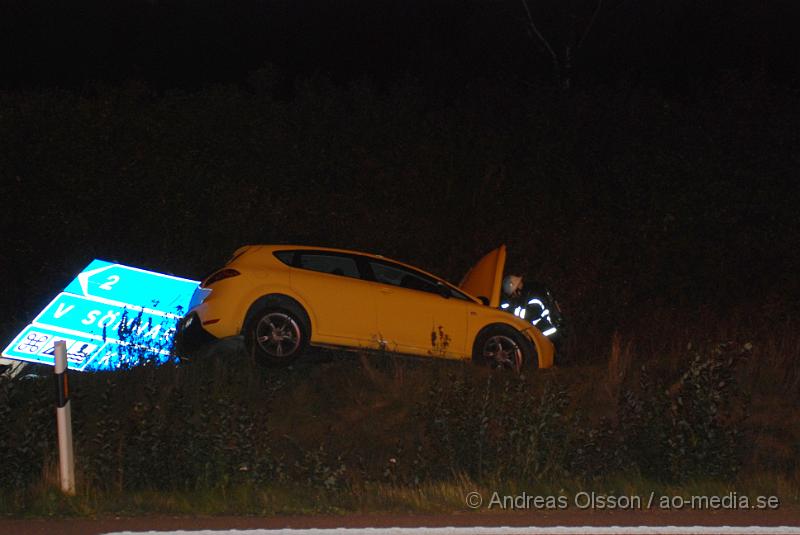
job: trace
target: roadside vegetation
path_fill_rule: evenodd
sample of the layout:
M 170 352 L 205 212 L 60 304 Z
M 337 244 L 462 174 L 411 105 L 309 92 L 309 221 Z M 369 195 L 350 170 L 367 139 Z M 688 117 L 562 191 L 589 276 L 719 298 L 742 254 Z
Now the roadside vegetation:
M 444 361 L 320 351 L 291 369 L 260 370 L 236 347 L 223 346 L 182 364 L 71 376 L 79 494 L 68 500 L 57 493 L 53 384 L 48 380 L 0 380 L 0 512 L 17 515 L 159 512 L 211 513 L 382 510 L 465 510 L 464 495 L 471 490 L 523 490 L 538 492 L 684 490 L 772 494 L 796 503 L 800 486 L 800 360 L 800 263 L 796 148 L 800 145 L 796 91 L 729 73 L 679 94 L 636 83 L 562 89 L 481 81 L 444 92 L 410 79 L 382 88 L 368 82 L 333 83 L 321 77 L 301 80 L 278 95 L 274 73 L 268 68 L 252 73 L 246 83 L 187 91 L 155 89 L 138 82 L 108 86 L 88 83 L 79 92 L 54 89 L 0 92 L 0 166 L 3 197 L 30 208 L 23 217 L 2 221 L 7 281 L 0 286 L 0 341 L 7 342 L 94 257 L 197 279 L 221 265 L 237 247 L 249 243 L 305 243 L 360 249 L 407 261 L 456 282 L 480 256 L 504 242 L 509 246 L 508 269 L 551 284 L 569 323 L 564 351 L 569 365 L 514 377 Z
M 519 377 L 455 362 L 400 357 L 389 354 L 364 354 L 317 351 L 290 369 L 265 369 L 255 366 L 237 344 L 224 344 L 181 365 L 144 366 L 113 373 L 72 375 L 78 494 L 68 499 L 58 492 L 51 378 L 0 381 L 0 467 L 0 512 L 17 515 L 135 513 L 251 514 L 368 511 L 465 511 L 464 496 L 472 491 L 572 496 L 581 490 L 618 494 L 776 494 L 786 506 L 800 503 L 800 430 L 793 420 L 798 400 L 798 371 L 780 350 L 754 342 L 702 343 L 665 355 L 634 354 L 634 340 L 615 336 L 607 364 L 534 371 Z

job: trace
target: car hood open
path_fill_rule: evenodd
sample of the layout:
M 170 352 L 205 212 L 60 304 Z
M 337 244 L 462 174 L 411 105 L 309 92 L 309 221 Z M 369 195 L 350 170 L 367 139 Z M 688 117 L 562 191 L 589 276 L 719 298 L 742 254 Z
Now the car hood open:
M 506 257 L 506 246 L 502 245 L 484 256 L 469 270 L 458 286 L 467 293 L 480 298 L 486 298 L 489 302 L 489 306 L 496 308 L 500 305 L 501 284 Z

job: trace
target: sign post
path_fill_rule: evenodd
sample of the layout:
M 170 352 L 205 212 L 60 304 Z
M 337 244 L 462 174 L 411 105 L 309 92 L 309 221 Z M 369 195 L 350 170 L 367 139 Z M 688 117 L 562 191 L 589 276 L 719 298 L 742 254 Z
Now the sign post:
M 54 369 L 57 389 L 56 411 L 57 419 L 57 429 L 59 449 L 59 464 L 60 484 L 62 492 L 69 495 L 75 495 L 74 460 L 70 403 L 67 370 L 67 349 L 65 340 L 59 340 L 54 343 L 55 355 L 55 365 Z

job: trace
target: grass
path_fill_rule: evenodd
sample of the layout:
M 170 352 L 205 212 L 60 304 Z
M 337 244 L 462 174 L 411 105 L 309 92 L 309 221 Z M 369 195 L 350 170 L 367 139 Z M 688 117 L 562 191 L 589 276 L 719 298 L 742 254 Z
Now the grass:
M 779 496 L 781 507 L 797 507 L 800 503 L 800 491 L 795 483 L 780 477 L 763 477 L 759 479 L 743 479 L 726 483 L 715 480 L 698 480 L 675 485 L 624 476 L 591 483 L 576 481 L 523 484 L 508 481 L 477 483 L 464 476 L 448 482 L 425 483 L 417 486 L 399 486 L 382 483 L 370 483 L 335 491 L 313 489 L 300 485 L 237 486 L 232 488 L 210 488 L 182 491 L 145 490 L 128 492 L 97 492 L 84 488 L 75 496 L 64 496 L 53 485 L 32 489 L 22 502 L 11 505 L 9 497 L 0 498 L 0 510 L 4 516 L 29 517 L 119 515 L 130 516 L 152 514 L 177 515 L 280 515 L 374 513 L 461 513 L 476 510 L 466 506 L 465 497 L 472 492 L 479 492 L 484 500 L 480 511 L 503 510 L 496 505 L 489 506 L 494 492 L 501 496 L 565 496 L 570 509 L 574 509 L 575 496 L 579 491 L 610 496 L 640 496 L 644 504 L 652 492 L 655 498 L 677 496 L 747 496 L 752 501 L 758 496 Z
M 643 341 L 617 333 L 610 336 L 608 357 L 577 366 L 532 372 L 520 377 L 499 374 L 464 363 L 374 354 L 317 351 L 288 369 L 260 369 L 234 344 L 222 344 L 182 366 L 142 367 L 121 372 L 72 376 L 78 494 L 68 498 L 58 493 L 49 381 L 4 382 L 0 391 L 8 406 L 0 433 L 2 464 L 9 469 L 0 473 L 0 514 L 22 516 L 166 513 L 171 514 L 291 514 L 387 511 L 404 512 L 464 511 L 467 492 L 552 495 L 589 491 L 620 494 L 778 495 L 785 504 L 800 504 L 797 364 L 791 353 L 799 338 L 788 324 L 779 344 L 771 340 L 724 344 L 705 342 L 676 345 L 671 352 L 645 353 Z

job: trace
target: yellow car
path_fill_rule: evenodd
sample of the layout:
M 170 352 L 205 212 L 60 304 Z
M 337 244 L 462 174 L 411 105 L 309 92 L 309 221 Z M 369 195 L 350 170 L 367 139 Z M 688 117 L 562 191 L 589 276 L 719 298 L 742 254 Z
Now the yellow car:
M 413 355 L 453 359 L 471 359 L 477 362 L 519 371 L 528 367 L 548 368 L 553 365 L 554 349 L 551 341 L 529 322 L 499 309 L 501 284 L 507 249 L 503 246 L 488 253 L 470 270 L 458 286 L 412 266 L 377 255 L 331 248 L 287 245 L 250 245 L 238 249 L 227 264 L 204 280 L 193 296 L 189 311 L 179 324 L 177 343 L 181 351 L 208 340 L 244 334 L 247 349 L 262 363 L 274 365 L 291 363 L 311 345 L 352 349 L 385 350 Z

